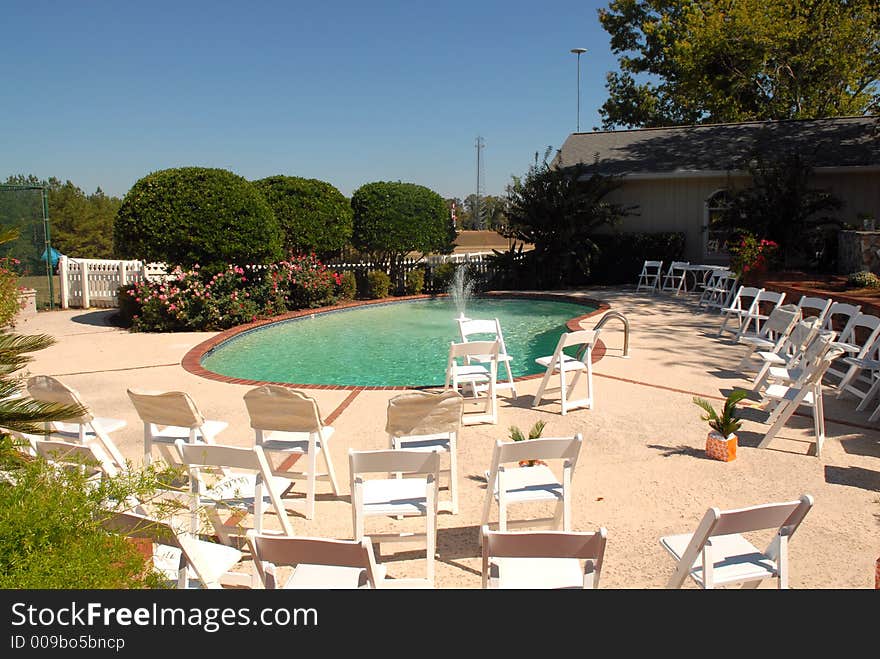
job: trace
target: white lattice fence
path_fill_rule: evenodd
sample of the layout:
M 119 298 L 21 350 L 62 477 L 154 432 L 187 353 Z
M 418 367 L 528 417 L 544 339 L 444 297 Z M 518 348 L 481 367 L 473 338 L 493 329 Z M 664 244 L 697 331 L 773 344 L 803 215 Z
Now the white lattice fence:
M 137 260 L 118 260 L 80 259 L 61 256 L 59 260 L 59 276 L 61 287 L 61 308 L 78 307 L 82 308 L 97 307 L 118 307 L 117 293 L 118 287 L 148 278 L 156 278 L 164 275 L 164 267 L 160 264 L 145 264 Z

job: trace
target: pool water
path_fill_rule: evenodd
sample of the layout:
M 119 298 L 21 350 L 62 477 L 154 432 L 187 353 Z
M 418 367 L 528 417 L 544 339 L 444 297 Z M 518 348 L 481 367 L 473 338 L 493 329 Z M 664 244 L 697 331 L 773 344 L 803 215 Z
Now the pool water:
M 443 384 L 450 341 L 461 342 L 456 319 L 458 313 L 451 299 L 441 298 L 366 306 L 279 322 L 243 333 L 219 345 L 202 359 L 202 366 L 213 372 L 235 378 L 287 383 L 359 386 L 434 386 Z M 575 303 L 527 299 L 475 299 L 468 302 L 466 314 L 470 318 L 499 319 L 515 377 L 544 371 L 534 360 L 538 357 L 552 354 L 568 320 L 588 313 L 595 308 Z M 471 341 L 489 337 L 470 335 Z

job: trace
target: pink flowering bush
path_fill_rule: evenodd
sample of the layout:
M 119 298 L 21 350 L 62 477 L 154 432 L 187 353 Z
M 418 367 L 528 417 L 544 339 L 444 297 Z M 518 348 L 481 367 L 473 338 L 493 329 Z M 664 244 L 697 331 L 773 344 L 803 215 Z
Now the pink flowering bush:
M 0 328 L 10 326 L 21 307 L 19 299 L 18 275 L 14 270 L 15 266 L 19 265 L 18 259 L 8 257 L 0 258 Z
M 230 265 L 217 273 L 206 273 L 196 265 L 188 270 L 176 267 L 163 282 L 141 282 L 119 289 L 119 304 L 122 321 L 129 324 L 133 331 L 201 331 L 220 330 L 298 309 L 319 307 L 335 302 L 334 291 L 340 276 L 326 268 L 314 255 L 292 257 L 287 260 L 265 266 L 249 267 Z
M 754 275 L 760 272 L 766 271 L 773 261 L 779 247 L 777 243 L 771 240 L 758 239 L 755 235 L 748 233 L 742 233 L 739 240 L 734 240 L 727 244 L 731 259 L 731 267 L 740 277 Z

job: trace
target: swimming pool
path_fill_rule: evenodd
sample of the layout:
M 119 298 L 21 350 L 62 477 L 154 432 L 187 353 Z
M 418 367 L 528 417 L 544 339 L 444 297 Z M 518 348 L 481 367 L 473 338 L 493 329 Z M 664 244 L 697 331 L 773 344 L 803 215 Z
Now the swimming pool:
M 363 306 L 312 315 L 274 323 L 241 333 L 213 348 L 201 360 L 201 366 L 211 372 L 236 379 L 316 385 L 417 387 L 443 385 L 450 341 L 461 341 L 456 321 L 457 309 L 448 297 Z M 543 372 L 534 362 L 535 357 L 552 354 L 560 335 L 567 330 L 566 321 L 589 313 L 597 307 L 571 302 L 521 298 L 480 298 L 469 301 L 466 315 L 471 318 L 499 318 L 515 377 Z

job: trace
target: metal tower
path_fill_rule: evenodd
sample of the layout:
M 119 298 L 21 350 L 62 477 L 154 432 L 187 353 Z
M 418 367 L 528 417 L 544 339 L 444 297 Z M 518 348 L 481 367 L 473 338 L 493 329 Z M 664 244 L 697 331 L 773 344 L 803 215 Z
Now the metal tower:
M 482 136 L 477 136 L 475 143 L 477 157 L 476 178 L 476 186 L 475 201 L 473 211 L 473 220 L 477 229 L 485 229 L 485 220 L 482 205 L 482 198 L 484 194 L 483 188 L 485 175 L 483 169 L 483 162 L 481 156 L 482 149 L 486 147 Z

